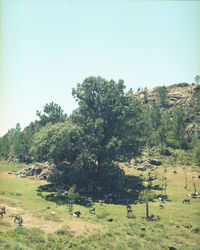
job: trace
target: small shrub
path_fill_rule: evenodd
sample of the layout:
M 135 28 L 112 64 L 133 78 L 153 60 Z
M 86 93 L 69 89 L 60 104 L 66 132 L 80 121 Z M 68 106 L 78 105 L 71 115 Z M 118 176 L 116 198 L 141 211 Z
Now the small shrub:
M 200 233 L 200 227 L 197 227 L 193 228 L 192 232 L 196 233 Z
M 129 215 L 128 213 L 126 217 L 130 219 L 136 219 L 136 217 L 133 213 L 131 214 L 130 212 Z
M 10 245 L 9 244 L 5 244 L 7 245 L 4 245 L 4 249 L 12 249 Z
M 17 196 L 21 196 L 22 194 L 17 192 L 15 195 Z

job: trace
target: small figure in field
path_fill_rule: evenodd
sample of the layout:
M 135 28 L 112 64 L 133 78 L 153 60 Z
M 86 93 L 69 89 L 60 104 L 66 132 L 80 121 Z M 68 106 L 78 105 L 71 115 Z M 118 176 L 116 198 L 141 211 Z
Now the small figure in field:
M 51 214 L 49 215 L 55 216 L 57 214 L 53 211 L 49 213 Z
M 89 213 L 94 214 L 95 214 L 95 208 L 90 208 L 89 211 Z
M 161 197 L 158 198 L 159 202 L 165 203 L 164 199 Z
M 4 205 L 1 209 L 1 211 L 4 213 L 2 214 L 6 214 L 6 207 Z
M 46 209 L 50 209 L 50 206 L 47 206 Z
M 159 205 L 160 208 L 164 209 L 164 206 L 163 205 Z
M 6 210 L 5 206 L 1 208 L 0 213 L 0 217 L 3 218 L 3 215 L 6 214 Z
M 131 209 L 131 207 L 128 203 L 126 206 L 127 210 L 130 209 Z
M 4 214 L 1 210 L 0 212 L 0 218 L 3 218 L 3 214 Z
M 105 200 L 99 200 L 100 205 L 103 206 L 103 203 L 105 203 Z
M 175 174 L 177 174 L 177 171 L 175 170 L 172 172 Z
M 183 203 L 187 203 L 190 204 L 190 199 L 186 198 L 183 200 Z
M 79 211 L 75 211 L 77 212 L 74 212 L 73 216 L 78 217 L 79 219 L 81 212 Z
M 132 213 L 133 213 L 133 210 L 131 209 L 127 209 L 127 214 Z
M 110 222 L 113 222 L 113 219 L 111 218 L 106 221 Z
M 23 220 L 21 216 L 20 215 L 16 215 L 14 219 L 14 223 L 18 223 L 21 227 L 22 226 Z
M 133 213 L 133 211 L 130 205 L 128 203 L 126 206 L 127 210 L 127 214 L 132 213 Z

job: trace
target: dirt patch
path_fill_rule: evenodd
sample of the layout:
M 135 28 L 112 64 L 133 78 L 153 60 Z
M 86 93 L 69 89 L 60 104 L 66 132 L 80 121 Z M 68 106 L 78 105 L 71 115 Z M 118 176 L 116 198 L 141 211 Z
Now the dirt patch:
M 5 203 L 6 209 L 6 213 L 2 219 L 1 218 L 2 221 L 10 223 L 11 227 L 1 227 L 2 231 L 6 231 L 16 227 L 18 225 L 14 223 L 14 216 L 17 215 L 21 215 L 23 219 L 23 227 L 32 228 L 39 228 L 47 233 L 53 233 L 58 230 L 63 228 L 64 227 L 68 227 L 70 231 L 73 231 L 75 235 L 79 235 L 83 233 L 89 233 L 96 229 L 100 229 L 101 227 L 102 226 L 98 225 L 85 221 L 84 221 L 80 218 L 78 218 L 68 217 L 64 219 L 62 217 L 62 222 L 58 221 L 53 221 L 57 219 L 58 218 L 52 216 L 47 220 L 43 218 L 33 215 L 31 211 L 23 210 L 25 209 L 13 207 L 6 205 L 6 201 Z

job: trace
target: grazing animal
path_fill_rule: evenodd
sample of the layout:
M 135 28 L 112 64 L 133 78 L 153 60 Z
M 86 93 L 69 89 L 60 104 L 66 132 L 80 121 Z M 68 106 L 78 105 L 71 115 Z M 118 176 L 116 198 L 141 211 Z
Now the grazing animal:
M 164 209 L 164 206 L 163 205 L 159 205 L 160 208 Z
M 112 222 L 114 220 L 111 218 L 106 221 Z
M 89 213 L 94 214 L 95 214 L 95 208 L 90 208 L 89 211 Z
M 173 247 L 169 247 L 169 250 L 177 250 L 177 248 Z
M 3 218 L 3 214 L 4 214 L 1 210 L 0 212 L 0 217 Z
M 78 217 L 79 219 L 81 212 L 79 211 L 75 211 L 77 212 L 74 212 L 73 216 Z
M 175 174 L 177 174 L 177 171 L 175 170 L 172 172 Z
M 50 209 L 50 206 L 47 206 L 46 209 Z
M 144 227 L 142 227 L 141 230 L 144 231 L 147 229 Z
M 99 200 L 100 205 L 103 206 L 103 203 L 105 203 L 105 200 Z
M 131 209 L 131 207 L 128 203 L 126 206 L 127 210 L 130 209 Z
M 23 222 L 23 220 L 21 216 L 20 215 L 16 215 L 14 219 L 14 223 L 19 222 L 17 223 L 21 226 Z
M 187 198 L 183 200 L 183 203 L 189 203 L 190 205 L 190 199 L 187 199 Z
M 158 200 L 163 203 L 165 203 L 163 198 L 161 197 L 159 197 Z
M 49 213 L 51 214 L 49 215 L 55 216 L 57 214 L 53 211 Z
M 4 214 L 6 214 L 6 207 L 4 205 L 1 209 L 1 212 Z
M 129 208 L 128 210 L 127 208 L 127 214 L 132 213 L 133 213 L 133 210 Z

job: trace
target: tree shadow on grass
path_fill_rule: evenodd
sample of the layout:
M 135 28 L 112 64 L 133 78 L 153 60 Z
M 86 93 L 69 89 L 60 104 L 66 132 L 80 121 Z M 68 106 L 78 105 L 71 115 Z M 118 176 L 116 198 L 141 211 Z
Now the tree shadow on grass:
M 73 204 L 84 205 L 82 206 L 87 206 L 89 205 L 91 200 L 93 201 L 91 202 L 99 202 L 100 200 L 104 203 L 109 204 L 123 204 L 123 205 L 127 204 L 131 204 L 135 203 L 136 204 L 139 200 L 139 195 L 141 191 L 145 189 L 142 178 L 138 176 L 136 176 L 128 175 L 124 177 L 122 186 L 119 190 L 115 191 L 115 190 L 106 191 L 105 192 L 103 186 L 101 192 L 95 189 L 91 192 L 90 193 L 84 192 L 80 193 L 76 193 L 74 198 L 73 200 Z M 56 188 L 51 184 L 45 184 L 47 185 L 42 185 L 38 187 L 37 191 L 39 196 L 43 197 L 47 200 L 55 203 L 61 205 L 69 204 L 70 202 L 66 190 L 64 190 Z M 42 193 L 44 192 L 48 192 L 50 193 L 44 196 Z

